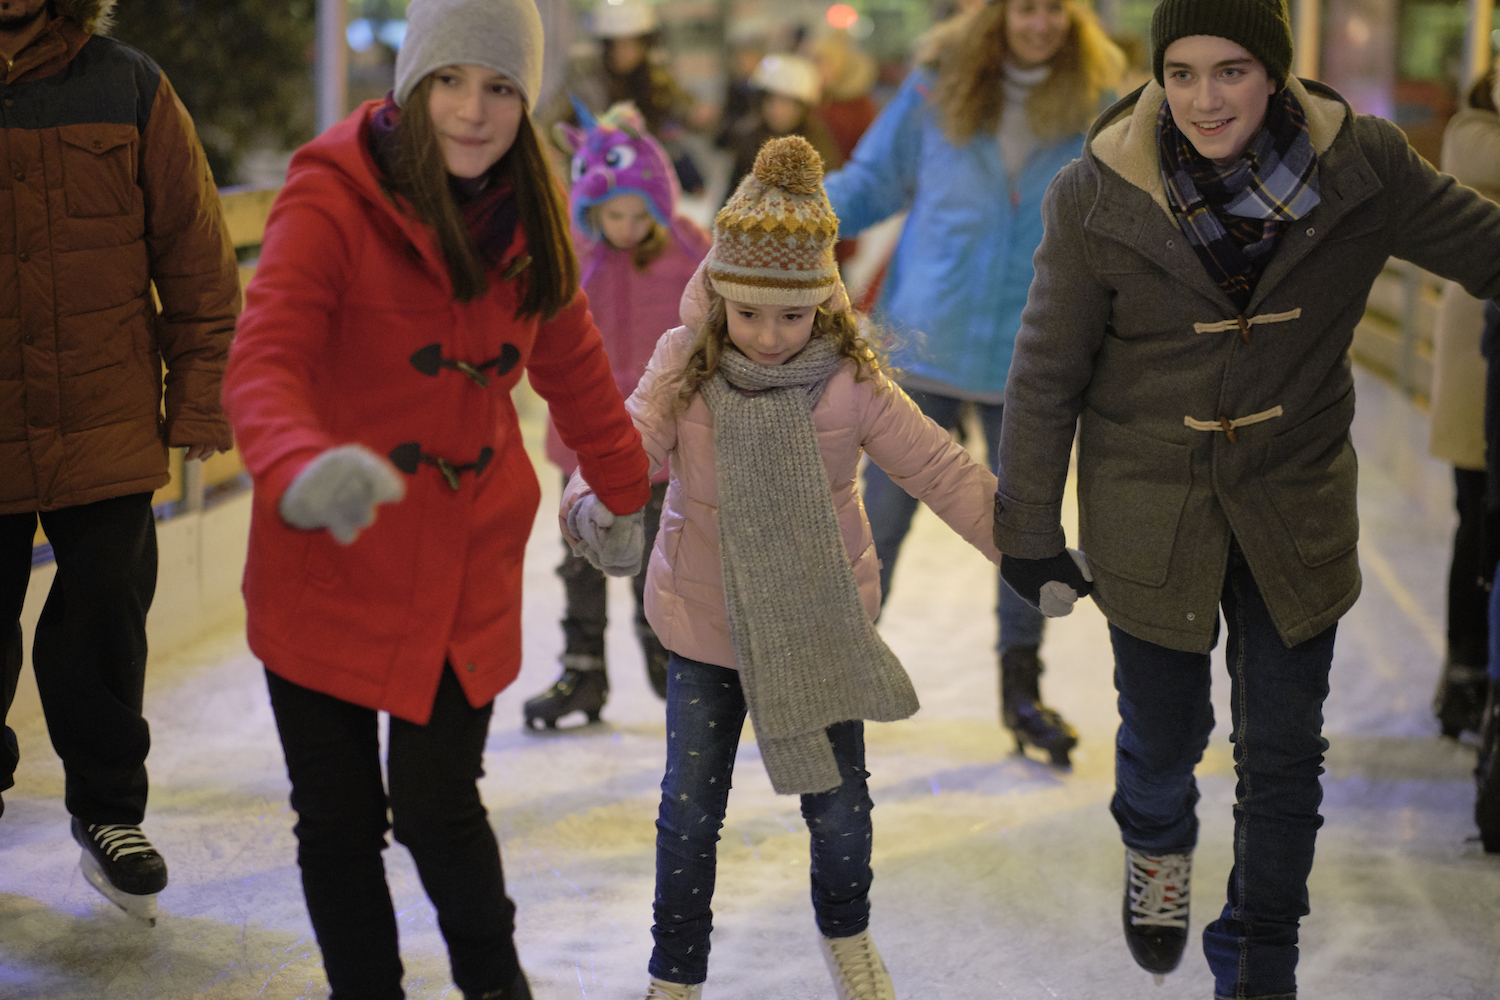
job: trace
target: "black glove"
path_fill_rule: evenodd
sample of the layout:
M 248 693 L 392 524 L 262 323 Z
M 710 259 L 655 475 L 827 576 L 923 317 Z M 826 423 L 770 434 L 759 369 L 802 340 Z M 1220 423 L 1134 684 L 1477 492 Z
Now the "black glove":
M 1076 601 L 1090 593 L 1093 580 L 1085 554 L 1078 550 L 1069 548 L 1051 557 L 1043 559 L 1025 559 L 1004 554 L 1001 563 L 1001 577 L 1017 594 L 1048 617 L 1060 617 L 1070 614 Z

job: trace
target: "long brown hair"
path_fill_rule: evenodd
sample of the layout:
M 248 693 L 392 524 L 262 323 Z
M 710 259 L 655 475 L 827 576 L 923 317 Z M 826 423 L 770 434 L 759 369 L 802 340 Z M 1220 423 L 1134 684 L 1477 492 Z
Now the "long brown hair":
M 435 74 L 428 74 L 413 89 L 402 110 L 396 129 L 396 154 L 387 185 L 407 199 L 418 217 L 434 230 L 448 270 L 455 301 L 470 302 L 487 293 L 490 281 L 483 258 L 474 244 L 450 184 L 449 175 L 430 114 L 429 99 Z M 515 316 L 549 320 L 573 299 L 578 290 L 579 268 L 569 237 L 565 199 L 549 166 L 528 109 L 523 115 L 513 144 L 497 165 L 500 173 L 511 181 L 531 262 L 522 275 L 524 290 Z
M 1010 50 L 1006 34 L 1007 12 L 1012 0 L 995 0 L 987 5 L 945 23 L 933 32 L 926 51 L 927 61 L 935 62 L 939 73 L 931 97 L 950 140 L 956 145 L 966 145 L 977 133 L 997 131 L 1004 105 L 1004 62 Z M 1085 131 L 1097 114 L 1102 93 L 1117 83 L 1124 64 L 1124 56 L 1105 33 L 1092 11 L 1072 0 L 1064 0 L 1070 21 L 1066 41 L 1051 61 L 1051 74 L 1031 92 L 1027 105 L 1031 128 L 1038 139 L 1054 140 Z
M 691 402 L 693 397 L 718 369 L 724 350 L 733 348 L 729 338 L 726 300 L 709 286 L 710 307 L 692 350 L 679 375 L 680 383 L 673 411 L 681 413 Z M 860 327 L 858 315 L 851 309 L 831 310 L 820 304 L 814 315 L 811 337 L 831 337 L 838 353 L 855 364 L 855 381 L 868 381 L 889 370 L 885 356 Z

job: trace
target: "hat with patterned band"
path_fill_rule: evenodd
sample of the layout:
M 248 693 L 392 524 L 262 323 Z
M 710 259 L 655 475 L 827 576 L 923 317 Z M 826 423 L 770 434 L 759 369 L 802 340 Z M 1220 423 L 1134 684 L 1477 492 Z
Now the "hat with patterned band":
M 714 244 L 704 264 L 713 289 L 728 300 L 753 304 L 800 306 L 821 304 L 833 294 L 839 278 L 834 252 L 839 226 L 822 186 L 823 168 L 821 158 L 807 140 L 795 135 L 770 140 L 760 149 L 751 174 L 745 177 L 714 221 Z

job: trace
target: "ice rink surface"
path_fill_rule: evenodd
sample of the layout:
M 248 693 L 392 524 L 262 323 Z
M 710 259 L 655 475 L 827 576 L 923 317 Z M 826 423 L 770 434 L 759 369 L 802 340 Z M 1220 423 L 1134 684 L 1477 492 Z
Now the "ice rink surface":
M 902 998 L 914 1000 L 1209 1000 L 1213 991 L 1197 932 L 1217 913 L 1228 868 L 1233 790 L 1225 674 L 1214 674 L 1218 729 L 1203 765 L 1192 940 L 1183 964 L 1160 988 L 1131 962 L 1120 932 L 1122 849 L 1109 812 L 1115 715 L 1106 624 L 1091 604 L 1049 627 L 1043 692 L 1082 734 L 1071 773 L 1017 756 L 997 720 L 993 569 L 924 509 L 906 545 L 881 630 L 911 672 L 924 707 L 911 721 L 867 727 L 875 816 L 874 933 Z M 1443 649 L 1442 608 L 1451 525 L 1451 470 L 1425 458 L 1425 419 L 1381 383 L 1361 377 L 1356 439 L 1362 458 L 1364 596 L 1340 626 L 1327 714 L 1328 756 L 1322 831 L 1302 938 L 1301 995 L 1308 1000 L 1485 1000 L 1500 997 L 1500 857 L 1481 853 L 1472 819 L 1472 747 L 1440 738 L 1428 704 Z M 0 825 L 0 998 L 7 1000 L 323 998 L 327 991 L 301 897 L 285 774 L 259 666 L 234 628 L 151 665 L 146 703 L 154 734 L 147 830 L 172 868 L 155 930 L 131 923 L 85 884 L 67 828 L 61 767 L 50 748 L 28 675 L 13 719 L 24 757 Z M 525 669 L 496 703 L 482 786 L 518 909 L 518 943 L 538 999 L 643 997 L 647 977 L 656 805 L 664 754 L 663 707 L 649 690 L 631 629 L 629 589 L 614 584 L 609 646 L 613 692 L 601 725 L 538 735 L 521 730 L 521 703 L 554 680 L 561 643 L 554 469 L 538 462 L 545 495 L 526 563 Z M 807 890 L 807 836 L 794 798 L 773 795 L 747 729 L 722 842 L 710 978 L 703 994 L 711 1000 L 802 1000 L 835 996 L 818 951 Z M 403 847 L 386 852 L 412 999 L 455 997 L 435 920 Z

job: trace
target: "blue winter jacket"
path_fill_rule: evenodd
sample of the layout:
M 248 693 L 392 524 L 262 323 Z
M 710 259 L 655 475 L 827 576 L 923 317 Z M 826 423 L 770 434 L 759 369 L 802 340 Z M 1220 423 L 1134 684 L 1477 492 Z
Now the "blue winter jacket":
M 900 336 L 892 361 L 907 373 L 933 379 L 976 394 L 1003 394 L 1021 314 L 1033 276 L 1033 255 L 1043 238 L 1041 200 L 1055 174 L 1082 153 L 1082 133 L 1040 149 L 1014 183 L 1005 173 L 995 133 L 984 131 L 963 147 L 951 144 L 928 97 L 935 75 L 929 67 L 911 72 L 898 93 L 857 144 L 849 163 L 825 179 L 826 192 L 840 221 L 840 235 L 848 238 L 906 208 L 909 213 L 879 299 L 878 318 Z

